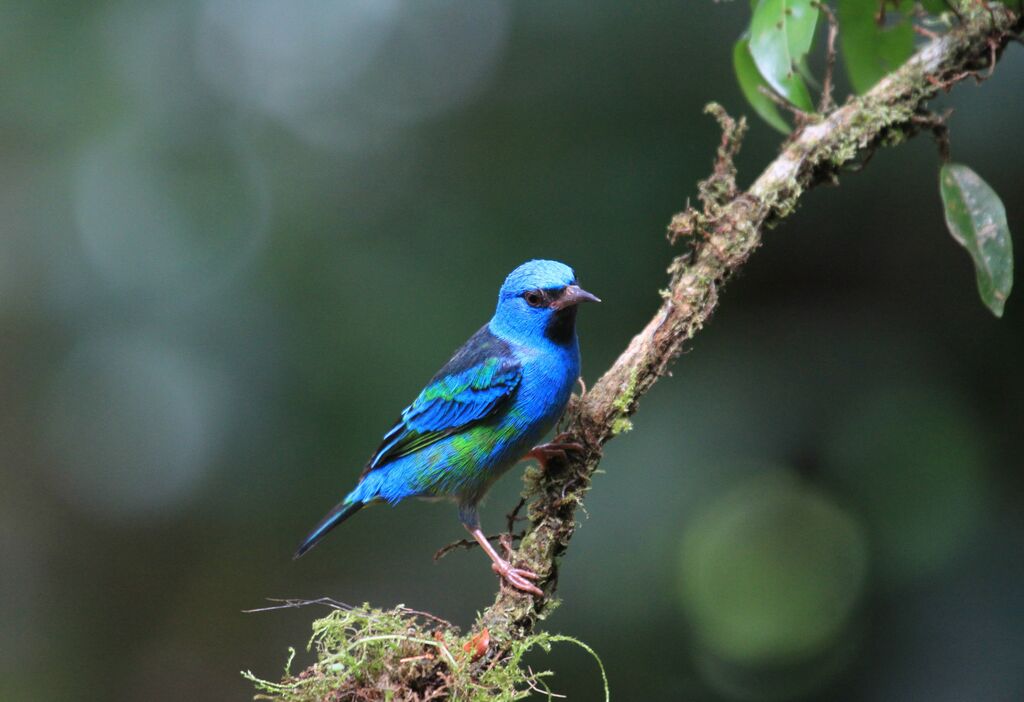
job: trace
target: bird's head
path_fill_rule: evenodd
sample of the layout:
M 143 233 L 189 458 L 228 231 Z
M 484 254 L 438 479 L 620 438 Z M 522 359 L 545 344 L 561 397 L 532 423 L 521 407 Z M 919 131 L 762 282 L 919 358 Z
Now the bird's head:
M 570 344 L 575 338 L 575 322 L 576 306 L 581 302 L 600 302 L 599 298 L 579 287 L 573 270 L 565 264 L 549 260 L 531 260 L 519 266 L 509 274 L 500 290 L 496 312 L 491 324 L 492 331 L 510 340 L 527 342 L 545 337 L 558 344 Z

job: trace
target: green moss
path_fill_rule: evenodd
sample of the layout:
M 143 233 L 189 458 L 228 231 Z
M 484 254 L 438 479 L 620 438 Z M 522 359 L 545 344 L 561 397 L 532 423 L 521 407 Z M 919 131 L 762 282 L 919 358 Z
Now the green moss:
M 613 407 L 621 416 L 629 413 L 635 400 L 637 387 L 638 373 L 638 369 L 635 367 L 631 369 L 629 378 L 625 386 L 613 402 Z
M 639 373 L 638 369 L 634 367 L 630 371 L 629 379 L 611 405 L 616 413 L 609 428 L 614 436 L 632 430 L 632 423 L 627 416 L 632 412 L 637 393 L 637 384 Z
M 633 427 L 633 425 L 630 419 L 626 417 L 616 417 L 611 424 L 611 431 L 613 435 L 617 435 L 631 431 Z
M 550 694 L 551 671 L 536 672 L 522 663 L 525 655 L 536 648 L 548 653 L 554 643 L 569 642 L 581 647 L 597 661 L 604 684 L 606 701 L 609 696 L 604 667 L 595 652 L 587 645 L 571 637 L 541 633 L 514 640 L 484 643 L 480 635 L 461 636 L 452 625 L 399 607 L 387 611 L 364 607 L 339 607 L 313 623 L 313 634 L 306 648 L 316 653 L 316 662 L 298 674 L 291 671 L 296 652 L 291 648 L 281 682 L 261 679 L 248 670 L 241 673 L 258 691 L 254 699 L 280 702 L 361 701 L 411 702 L 429 699 L 475 702 L 507 702 L 529 698 L 533 693 Z

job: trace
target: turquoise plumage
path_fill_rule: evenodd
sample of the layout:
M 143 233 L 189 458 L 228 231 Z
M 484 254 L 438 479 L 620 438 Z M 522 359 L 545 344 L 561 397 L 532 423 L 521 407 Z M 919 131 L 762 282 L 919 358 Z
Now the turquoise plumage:
M 457 502 L 461 521 L 492 559 L 494 570 L 515 587 L 536 594 L 542 593 L 532 582 L 535 574 L 513 567 L 498 555 L 480 530 L 477 505 L 491 484 L 516 462 L 529 455 L 544 461 L 548 455 L 579 447 L 571 444 L 534 445 L 553 427 L 564 410 L 579 375 L 579 348 L 575 330 L 576 304 L 598 299 L 578 286 L 572 269 L 556 261 L 534 260 L 514 269 L 501 287 L 495 316 L 459 349 L 399 417 L 361 473 L 358 484 L 309 534 L 295 554 L 300 557 L 329 531 L 367 504 L 383 501 L 394 504 L 408 497 L 448 497 Z

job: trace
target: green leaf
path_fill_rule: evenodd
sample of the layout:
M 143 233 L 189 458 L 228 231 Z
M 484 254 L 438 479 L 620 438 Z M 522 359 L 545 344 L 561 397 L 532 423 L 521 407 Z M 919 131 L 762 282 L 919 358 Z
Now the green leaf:
M 945 164 L 940 171 L 940 188 L 947 226 L 954 239 L 968 251 L 975 265 L 978 289 L 982 300 L 997 317 L 1002 317 L 1004 305 L 1011 291 L 1013 274 L 1012 244 L 1004 207 L 996 192 L 967 166 L 959 164 Z
M 814 110 L 810 95 L 795 66 L 808 52 L 812 44 L 819 11 L 813 0 L 760 0 L 753 12 L 750 29 L 750 53 L 760 73 L 772 88 L 791 103 L 802 110 L 809 111 Z
M 846 71 L 856 92 L 863 93 L 870 89 L 884 76 L 904 63 L 913 52 L 914 32 L 909 16 L 914 4 L 909 0 L 905 0 L 899 4 L 899 21 L 891 26 L 879 26 L 876 16 L 880 6 L 878 0 L 838 0 L 838 18 L 840 30 L 841 48 Z
M 919 0 L 919 4 L 930 14 L 939 15 L 949 11 L 949 7 L 944 0 Z
M 735 44 L 733 52 L 733 65 L 742 93 L 755 112 L 770 125 L 786 135 L 791 131 L 789 126 L 781 115 L 777 106 L 772 100 L 759 91 L 760 87 L 771 89 L 759 72 L 750 53 L 748 40 L 745 36 Z

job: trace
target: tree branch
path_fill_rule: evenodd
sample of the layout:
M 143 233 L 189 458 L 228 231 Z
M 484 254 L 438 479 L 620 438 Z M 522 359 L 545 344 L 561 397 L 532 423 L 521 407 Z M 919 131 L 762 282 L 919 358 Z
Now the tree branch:
M 530 467 L 525 476 L 530 526 L 510 560 L 541 575 L 546 597 L 537 599 L 504 586 L 465 639 L 451 625 L 398 607 L 386 613 L 368 608 L 337 607 L 314 623 L 314 639 L 321 661 L 295 676 L 287 672 L 283 683 L 265 682 L 246 672 L 268 699 L 301 702 L 316 699 L 377 699 L 383 689 L 395 700 L 492 698 L 495 690 L 521 690 L 535 685 L 540 676 L 520 669 L 521 657 L 532 647 L 570 639 L 534 631 L 538 622 L 553 609 L 559 562 L 575 530 L 575 514 L 589 488 L 606 443 L 627 430 L 640 399 L 668 369 L 690 339 L 704 326 L 717 306 L 721 287 L 760 244 L 763 231 L 794 212 L 802 193 L 822 183 L 835 183 L 841 170 L 864 165 L 876 148 L 897 144 L 924 130 L 944 140 L 944 124 L 926 109 L 926 103 L 938 93 L 972 76 L 979 82 L 990 74 L 1009 41 L 1022 39 L 1022 14 L 983 0 L 959 0 L 956 11 L 962 23 L 927 45 L 869 92 L 822 116 L 813 115 L 784 143 L 782 151 L 745 192 L 737 188 L 734 161 L 746 124 L 734 121 L 715 103 L 706 109 L 720 122 L 723 133 L 711 177 L 699 184 L 700 210 L 689 206 L 669 224 L 669 241 L 685 239 L 689 249 L 672 260 L 662 304 L 653 317 L 591 390 L 569 404 L 567 432 L 586 449 L 567 464 L 550 463 L 546 473 Z
M 587 448 L 582 457 L 542 476 L 532 469 L 527 472 L 527 492 L 535 498 L 530 507 L 531 526 L 513 558 L 516 564 L 545 576 L 544 591 L 552 594 L 557 584 L 559 560 L 575 530 L 575 510 L 581 505 L 599 463 L 604 444 L 630 428 L 630 419 L 642 397 L 663 374 L 715 311 L 722 286 L 760 244 L 763 230 L 791 214 L 803 193 L 819 184 L 835 182 L 841 169 L 869 156 L 878 147 L 898 144 L 919 132 L 927 100 L 969 77 L 983 81 L 982 69 L 991 72 L 1009 41 L 1019 39 L 1024 23 L 1021 15 L 1000 5 L 968 0 L 959 4 L 963 23 L 919 50 L 906 64 L 882 80 L 871 91 L 798 130 L 747 191 L 737 190 L 733 162 L 746 124 L 733 122 L 718 104 L 707 107 L 724 129 L 713 174 L 699 186 L 702 209 L 690 208 L 674 217 L 668 228 L 671 242 L 686 236 L 690 250 L 676 257 L 668 268 L 669 282 L 659 310 L 588 394 L 570 406 L 568 432 Z M 499 654 L 502 641 L 526 637 L 554 605 L 551 597 L 539 600 L 505 587 L 478 621 L 477 629 L 488 629 Z

